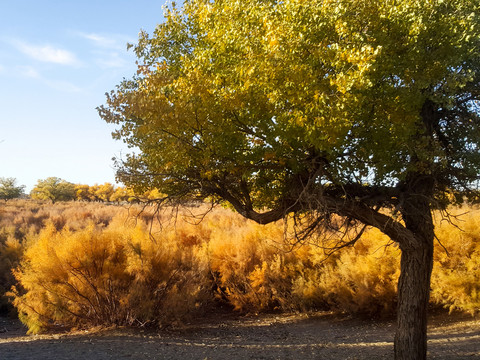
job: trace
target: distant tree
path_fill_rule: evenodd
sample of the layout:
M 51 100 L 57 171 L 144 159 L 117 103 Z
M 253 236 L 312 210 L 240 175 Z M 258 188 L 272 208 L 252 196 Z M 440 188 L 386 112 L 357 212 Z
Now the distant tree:
M 69 201 L 75 199 L 75 185 L 71 183 L 57 177 L 50 177 L 44 180 L 38 180 L 37 185 L 31 190 L 30 196 L 32 199 L 43 200 L 51 200 L 52 202 L 61 201 Z
M 118 199 L 122 198 L 121 193 L 126 192 L 126 190 L 122 188 L 117 188 L 112 184 L 107 182 L 103 184 L 96 184 L 91 186 L 82 184 L 75 185 L 75 199 L 85 201 L 98 201 L 102 202 L 117 201 L 124 201 Z
M 98 185 L 95 192 L 95 196 L 98 201 L 106 202 L 111 201 L 111 198 L 114 193 L 115 189 L 113 185 L 110 183 L 103 183 L 105 184 Z
M 79 184 L 77 185 L 75 185 L 75 199 L 78 200 L 89 201 L 90 199 L 89 189 L 89 185 Z
M 128 191 L 125 187 L 117 187 L 111 197 L 111 201 L 116 202 L 124 202 L 128 201 L 129 196 Z
M 155 188 L 154 189 L 148 190 L 144 193 L 144 197 L 149 200 L 152 201 L 159 200 L 165 198 L 166 195 L 162 193 L 162 192 Z
M 110 201 L 115 202 L 128 202 L 132 203 L 139 202 L 139 196 L 137 196 L 132 188 L 122 187 L 117 187 L 114 192 L 110 197 Z
M 2 178 L 4 177 L 0 178 L 0 199 L 4 200 L 6 201 L 10 199 L 17 198 L 23 195 L 24 193 L 25 186 L 23 185 L 17 185 L 16 183 L 16 179 L 14 178 Z
M 94 184 L 94 185 L 89 186 L 88 191 L 88 196 L 90 201 L 97 201 L 101 200 L 97 197 L 97 193 L 99 189 L 99 185 L 98 184 Z
M 398 320 L 394 351 L 396 359 L 425 359 L 427 352 L 427 312 L 435 235 L 432 211 L 476 197 L 480 170 L 480 2 L 476 0 L 307 0 L 221 0 L 188 0 L 182 9 L 172 8 L 150 38 L 144 31 L 134 49 L 139 59 L 138 75 L 120 84 L 108 97 L 107 106 L 100 108 L 100 114 L 108 122 L 120 125 L 115 136 L 138 150 L 119 164 L 118 177 L 128 186 L 134 186 L 139 193 L 153 187 L 179 201 L 188 198 L 212 198 L 228 202 L 242 215 L 263 225 L 293 215 L 299 239 L 352 227 L 356 224 L 378 228 L 397 243 L 402 252 L 401 271 L 398 286 Z M 350 241 L 337 243 L 337 249 L 352 244 L 360 237 L 354 236 Z

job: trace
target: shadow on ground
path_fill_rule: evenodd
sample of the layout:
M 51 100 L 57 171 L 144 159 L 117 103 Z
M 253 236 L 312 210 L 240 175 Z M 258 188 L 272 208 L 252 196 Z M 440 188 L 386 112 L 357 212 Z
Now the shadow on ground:
M 354 319 L 344 316 L 335 316 L 324 314 L 312 315 L 272 315 L 257 317 L 220 317 L 199 323 L 187 325 L 174 331 L 155 332 L 141 329 L 113 329 L 94 332 L 79 332 L 71 334 L 55 334 L 36 336 L 25 336 L 25 330 L 18 321 L 0 318 L 0 358 L 5 360 L 32 359 L 87 359 L 92 360 L 115 359 L 296 359 L 393 359 L 393 339 L 395 328 L 394 321 L 379 321 Z M 470 317 L 438 314 L 431 317 L 429 331 L 429 359 L 480 359 L 480 321 Z

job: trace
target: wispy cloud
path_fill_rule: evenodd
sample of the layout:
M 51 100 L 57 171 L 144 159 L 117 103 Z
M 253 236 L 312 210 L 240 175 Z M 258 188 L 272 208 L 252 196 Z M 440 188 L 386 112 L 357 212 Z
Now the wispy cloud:
M 135 41 L 128 36 L 120 34 L 105 34 L 81 32 L 76 32 L 75 35 L 88 41 L 91 47 L 92 47 L 90 51 L 93 56 L 92 57 L 96 65 L 97 66 L 102 69 L 123 69 L 131 65 L 127 51 L 127 43 Z
M 116 52 L 98 52 L 96 62 L 100 68 L 104 69 L 113 68 L 118 68 L 116 69 L 124 68 L 128 66 L 129 66 L 129 62 L 120 54 Z
M 67 81 L 61 80 L 53 79 L 46 77 L 38 70 L 32 66 L 16 66 L 11 68 L 8 72 L 11 76 L 24 78 L 26 79 L 35 81 L 43 84 L 50 88 L 54 89 L 58 91 L 70 93 L 78 93 L 83 91 L 83 89 Z
M 122 50 L 126 50 L 126 44 L 129 42 L 135 41 L 134 40 L 124 35 L 118 34 L 103 34 L 91 33 L 77 32 L 77 35 L 92 42 L 97 48 L 109 49 Z
M 28 78 L 40 79 L 41 77 L 40 73 L 34 68 L 31 66 L 18 66 L 16 69 L 17 72 L 20 76 Z
M 34 59 L 39 61 L 52 63 L 64 65 L 79 65 L 80 63 L 75 54 L 70 51 L 48 45 L 37 45 L 31 44 L 21 41 L 14 41 L 13 43 L 17 49 L 26 55 Z
M 62 92 L 73 93 L 78 93 L 83 92 L 83 89 L 69 82 L 65 81 L 57 80 L 53 80 L 43 79 L 44 82 L 50 87 L 54 89 Z
M 111 37 L 108 37 L 97 34 L 91 33 L 89 34 L 79 34 L 83 37 L 91 41 L 98 47 L 114 49 L 118 49 L 120 44 L 119 44 L 117 40 Z

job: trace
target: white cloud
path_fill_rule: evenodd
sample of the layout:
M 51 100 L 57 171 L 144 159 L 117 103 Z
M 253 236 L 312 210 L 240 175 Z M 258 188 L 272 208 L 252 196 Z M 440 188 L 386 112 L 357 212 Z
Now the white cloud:
M 31 79 L 39 82 L 49 87 L 58 91 L 72 93 L 78 93 L 83 91 L 82 89 L 75 85 L 67 81 L 51 79 L 47 78 L 41 74 L 38 70 L 31 66 L 17 66 L 13 68 L 11 73 L 15 76 L 19 76 L 25 78 Z
M 38 71 L 34 68 L 30 66 L 18 66 L 17 69 L 18 73 L 23 77 L 38 79 L 42 78 Z
M 104 69 L 113 68 L 124 68 L 130 65 L 128 61 L 123 57 L 119 54 L 115 52 L 108 53 L 106 52 L 100 52 L 98 57 L 96 61 L 98 65 L 99 66 Z
M 34 45 L 19 41 L 16 41 L 15 44 L 16 48 L 28 56 L 32 58 L 40 61 L 64 65 L 78 65 L 80 62 L 72 52 L 62 49 L 54 47 L 50 45 Z
M 105 35 L 101 34 L 91 33 L 78 32 L 77 35 L 92 42 L 96 47 L 106 49 L 126 50 L 126 44 L 133 41 L 133 40 L 123 35 L 117 34 L 113 34 Z
M 92 58 L 96 66 L 104 70 L 113 69 L 124 69 L 131 65 L 127 51 L 127 43 L 135 41 L 126 35 L 118 34 L 105 34 L 81 32 L 76 31 L 74 35 L 88 41 L 91 47 L 89 52 L 92 54 Z
M 43 79 L 44 83 L 45 83 L 50 87 L 54 89 L 62 92 L 73 93 L 79 93 L 83 91 L 81 88 L 71 83 L 66 81 L 56 80 L 51 80 Z
M 90 33 L 92 34 L 83 34 L 83 37 L 87 39 L 93 41 L 96 46 L 104 48 L 119 48 L 119 44 L 118 44 L 117 40 L 116 40 L 112 38 L 103 36 L 96 34 Z

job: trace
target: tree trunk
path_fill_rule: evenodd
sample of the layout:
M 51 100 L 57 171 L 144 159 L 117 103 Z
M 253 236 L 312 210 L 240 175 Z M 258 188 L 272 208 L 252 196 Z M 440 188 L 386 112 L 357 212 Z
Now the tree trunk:
M 395 360 L 406 359 L 410 360 L 419 359 L 426 359 L 427 349 L 427 308 L 429 300 L 430 284 L 430 277 L 432 268 L 433 250 L 433 246 L 426 246 L 421 248 L 412 250 L 403 250 L 401 260 L 401 273 L 398 285 L 398 300 L 397 329 L 395 337 Z
M 433 251 L 434 229 L 430 206 L 427 200 L 416 197 L 415 201 L 410 201 L 402 212 L 406 227 L 414 234 L 414 238 L 409 244 L 401 243 L 400 247 L 402 251 L 401 262 L 401 272 L 398 285 L 398 299 L 397 328 L 394 349 L 396 360 L 415 360 L 426 359 L 427 353 L 427 310 L 429 299 L 431 274 L 433 265 Z

